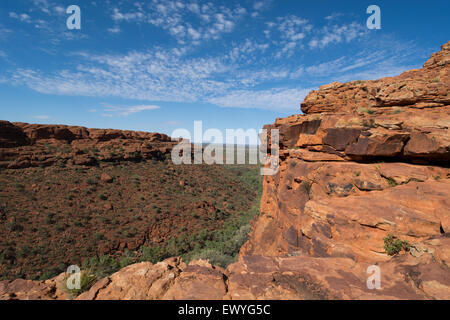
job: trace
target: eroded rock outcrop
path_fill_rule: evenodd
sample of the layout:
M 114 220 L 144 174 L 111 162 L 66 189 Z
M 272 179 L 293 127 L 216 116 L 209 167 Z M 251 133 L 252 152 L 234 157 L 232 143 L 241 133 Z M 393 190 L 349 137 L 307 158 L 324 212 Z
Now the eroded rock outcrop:
M 55 165 L 93 165 L 100 161 L 114 161 L 148 159 L 160 159 L 169 154 L 175 144 L 167 135 L 156 133 L 107 129 L 92 129 L 76 126 L 30 124 L 16 122 L 0 121 L 0 167 L 11 169 Z
M 413 256 L 418 248 L 428 244 L 429 252 L 436 251 L 431 243 L 439 244 L 440 256 L 445 257 L 450 253 L 447 237 L 450 233 L 450 99 L 450 42 L 426 62 L 423 69 L 408 71 L 399 76 L 372 81 L 357 81 L 343 84 L 333 83 L 310 93 L 301 106 L 305 114 L 279 119 L 267 128 L 280 129 L 280 163 L 278 175 L 265 177 L 260 217 L 255 224 L 251 238 L 241 250 L 241 256 L 260 255 L 276 257 L 286 255 L 322 258 L 330 263 L 336 258 L 346 258 L 358 264 L 375 264 L 400 271 L 400 263 L 414 264 L 419 269 L 429 267 L 440 271 L 433 293 L 424 291 L 424 274 L 416 274 L 416 286 L 428 298 L 448 296 L 450 289 L 446 283 L 450 273 L 446 259 L 439 260 L 432 252 L 432 261 L 439 261 L 436 265 L 428 264 Z M 400 260 L 388 256 L 385 252 L 383 239 L 389 234 L 406 241 L 412 245 L 411 253 Z M 342 272 L 353 272 L 343 267 Z M 399 292 L 397 297 L 405 296 Z

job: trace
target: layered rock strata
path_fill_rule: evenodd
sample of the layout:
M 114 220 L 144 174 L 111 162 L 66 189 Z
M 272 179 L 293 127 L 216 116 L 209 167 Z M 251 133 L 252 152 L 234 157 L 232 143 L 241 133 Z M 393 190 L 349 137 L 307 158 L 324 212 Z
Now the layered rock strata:
M 172 141 L 167 135 L 156 133 L 107 129 L 91 129 L 75 126 L 30 124 L 4 121 L 0 121 L 0 167 L 12 169 L 63 164 L 72 165 L 93 165 L 101 161 L 132 161 L 144 159 L 160 159 L 170 154 L 173 147 L 177 142 Z

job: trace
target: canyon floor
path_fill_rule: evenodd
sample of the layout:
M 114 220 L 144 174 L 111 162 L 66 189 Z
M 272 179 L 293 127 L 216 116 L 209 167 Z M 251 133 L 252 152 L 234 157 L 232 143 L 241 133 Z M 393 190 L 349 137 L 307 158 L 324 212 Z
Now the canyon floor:
M 9 299 L 291 299 L 450 299 L 450 41 L 429 58 L 421 69 L 407 71 L 398 76 L 369 81 L 335 82 L 310 92 L 300 106 L 303 113 L 280 119 L 264 128 L 279 130 L 279 143 L 268 136 L 272 148 L 269 155 L 280 159 L 277 174 L 264 177 L 259 211 L 252 222 L 249 239 L 240 247 L 238 261 L 228 265 L 215 256 L 180 257 L 177 253 L 162 261 L 143 261 L 131 264 L 92 283 L 76 296 L 69 296 L 64 289 L 64 273 L 46 280 L 9 279 L 0 282 L 0 298 Z M 64 127 L 50 127 L 3 122 L 0 132 L 2 179 L 8 183 L 2 198 L 9 201 L 1 231 L 5 242 L 15 239 L 9 250 L 16 252 L 17 244 L 24 246 L 29 236 L 41 234 L 36 225 L 27 223 L 26 218 L 45 222 L 49 198 L 40 200 L 31 191 L 47 185 L 32 182 L 32 178 L 46 181 L 44 171 L 51 177 L 61 159 L 66 166 L 79 166 L 86 179 L 100 180 L 91 195 L 81 196 L 64 181 L 79 176 L 67 174 L 57 182 L 62 185 L 49 184 L 54 195 L 57 189 L 65 190 L 64 204 L 56 206 L 55 217 L 65 221 L 72 231 L 79 227 L 69 225 L 70 211 L 65 215 L 57 210 L 71 203 L 75 206 L 82 204 L 91 211 L 89 231 L 66 235 L 86 246 L 83 234 L 90 239 L 96 231 L 104 236 L 105 250 L 133 249 L 150 241 L 165 243 L 184 226 L 188 230 L 201 230 L 195 217 L 189 217 L 192 208 L 177 208 L 178 216 L 172 220 L 165 212 L 176 210 L 168 204 L 159 203 L 163 223 L 157 228 L 151 223 L 129 234 L 149 233 L 155 227 L 157 231 L 141 243 L 135 239 L 126 240 L 121 230 L 101 220 L 100 208 L 116 212 L 121 225 L 131 225 L 132 217 L 154 216 L 154 212 L 146 213 L 143 199 L 152 198 L 152 187 L 134 186 L 132 175 L 143 171 L 131 165 L 89 167 L 103 161 L 137 160 L 161 161 L 173 145 L 168 138 L 161 135 Z M 228 229 L 226 216 L 253 216 L 241 213 L 251 209 L 252 201 L 258 198 L 256 182 L 245 169 L 229 169 L 217 166 L 205 168 L 205 180 L 216 184 L 200 193 L 193 181 L 197 173 L 159 162 L 153 174 L 143 176 L 153 188 L 162 188 L 158 181 L 166 170 L 175 172 L 177 182 L 169 187 L 172 193 L 189 185 L 193 203 L 197 203 L 196 191 L 204 198 L 203 226 L 219 233 L 216 244 L 229 243 L 219 230 Z M 72 147 L 65 157 L 47 156 L 39 143 L 49 143 L 48 139 Z M 22 258 L 22 272 L 4 265 L 16 261 L 3 253 L 2 269 L 9 276 L 26 271 L 26 258 Z M 233 223 L 231 242 L 237 244 L 248 226 Z M 229 185 L 232 175 L 248 184 Z M 209 221 L 209 216 L 219 208 L 219 221 Z M 90 189 L 86 180 L 79 178 L 81 191 Z M 99 152 L 82 151 L 86 145 L 95 145 Z M 12 212 L 8 213 L 9 203 L 22 199 Z M 175 194 L 159 194 L 169 203 Z M 123 148 L 119 155 L 106 150 Z M 182 192 L 176 195 L 182 202 L 187 200 Z M 215 251 L 229 254 L 223 246 Z M 249 188 L 242 198 L 242 185 Z M 131 198 L 131 203 L 122 198 L 123 194 Z M 131 183 L 126 192 L 120 188 Z M 125 212 L 132 202 L 133 211 Z

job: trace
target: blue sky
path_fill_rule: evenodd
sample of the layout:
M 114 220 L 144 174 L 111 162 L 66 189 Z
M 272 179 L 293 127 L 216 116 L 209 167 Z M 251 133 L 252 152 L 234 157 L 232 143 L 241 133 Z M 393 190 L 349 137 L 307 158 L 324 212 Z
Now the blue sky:
M 203 128 L 253 128 L 258 129 L 277 118 L 300 112 L 299 105 L 308 91 L 330 82 L 371 79 L 399 74 L 408 69 L 421 67 L 429 55 L 449 40 L 449 1 L 338 1 L 334 0 L 308 1 L 295 0 L 227 1 L 135 0 L 130 1 L 86 0 L 3 0 L 0 4 L 0 119 L 23 122 L 80 125 L 91 127 L 157 131 L 169 134 L 176 128 L 192 129 L 194 120 L 203 120 Z M 81 7 L 81 30 L 68 30 L 66 26 L 66 8 L 73 3 Z M 376 3 L 381 9 L 381 30 L 368 30 L 366 7 Z

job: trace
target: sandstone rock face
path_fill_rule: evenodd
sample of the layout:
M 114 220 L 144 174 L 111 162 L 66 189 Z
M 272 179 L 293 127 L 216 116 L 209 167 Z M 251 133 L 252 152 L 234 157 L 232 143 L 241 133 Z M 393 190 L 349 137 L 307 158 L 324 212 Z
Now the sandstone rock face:
M 433 108 L 450 104 L 450 97 L 448 94 L 448 88 L 450 84 L 450 75 L 448 71 L 450 60 L 450 41 L 442 46 L 441 51 L 434 53 L 431 57 L 424 65 L 424 69 L 412 70 L 404 73 L 397 77 L 391 77 L 370 81 L 355 81 L 343 84 L 338 82 L 323 86 L 317 91 L 312 91 L 301 105 L 302 111 L 308 114 L 326 112 L 349 112 L 357 110 L 359 108 L 372 108 L 375 110 L 382 108 L 400 106 L 398 107 L 425 108 Z
M 332 83 L 310 93 L 302 104 L 303 114 L 280 119 L 266 128 L 277 128 L 280 132 L 280 164 L 278 174 L 265 177 L 260 215 L 254 224 L 250 238 L 241 249 L 239 260 L 224 270 L 203 261 L 194 261 L 187 265 L 178 258 L 172 258 L 156 264 L 142 263 L 129 266 L 98 282 L 77 299 L 450 299 L 450 107 L 450 41 L 425 63 L 423 69 L 408 71 L 396 77 L 364 82 Z M 61 296 L 54 293 L 55 280 L 48 282 L 15 281 L 0 281 L 0 299 L 54 299 Z M 391 257 L 385 252 L 384 240 L 389 234 L 409 243 L 409 248 Z M 380 288 L 371 290 L 368 281 L 373 265 L 380 270 Z M 57 133 L 73 142 L 80 141 L 72 137 L 87 135 L 81 128 Z M 35 130 L 23 130 L 30 140 L 40 137 L 56 137 L 56 128 L 51 134 Z M 118 132 L 96 131 L 93 136 L 99 141 L 117 138 Z M 9 134 L 0 141 L 9 146 L 18 146 L 26 141 Z
M 340 257 L 329 257 L 323 258 L 307 256 L 278 257 L 262 256 L 243 256 L 239 262 L 231 265 L 225 270 L 212 266 L 206 261 L 192 261 L 188 266 L 178 258 L 173 258 L 154 264 L 146 262 L 131 265 L 108 277 L 100 280 L 88 291 L 78 296 L 76 300 L 151 300 L 188 299 L 205 300 L 215 299 L 236 300 L 277 299 L 316 300 L 369 299 L 450 299 L 450 277 L 446 269 L 449 261 L 448 248 L 450 243 L 448 238 L 429 240 L 418 246 L 409 254 L 402 254 L 388 261 L 376 262 L 381 271 L 381 289 L 369 289 L 367 285 L 367 269 L 375 261 L 359 263 L 350 258 Z M 63 291 L 55 288 L 62 287 L 63 276 L 44 282 L 20 280 L 0 282 L 0 299 L 68 299 Z
M 362 82 L 334 83 L 310 93 L 302 104 L 302 109 L 306 114 L 280 119 L 266 128 L 278 128 L 280 132 L 280 165 L 278 175 L 265 177 L 260 217 L 254 225 L 251 237 L 241 250 L 241 260 L 250 255 L 312 257 L 327 260 L 331 264 L 339 258 L 349 259 L 359 267 L 367 263 L 398 272 L 404 263 L 418 269 L 440 270 L 437 278 L 448 279 L 450 272 L 445 258 L 441 260 L 431 254 L 431 260 L 420 260 L 415 252 L 416 248 L 425 246 L 435 253 L 432 243 L 448 243 L 450 212 L 450 100 L 450 41 L 426 62 L 423 69 L 408 71 L 397 77 Z M 383 240 L 389 233 L 413 245 L 410 253 L 400 259 L 390 257 L 385 253 Z M 425 290 L 424 280 L 429 275 L 417 274 L 416 286 L 424 298 L 442 298 L 448 295 L 449 287 L 445 280 L 429 291 Z M 450 254 L 450 247 L 440 246 L 442 257 Z M 340 271 L 354 273 L 355 267 L 343 267 Z M 385 295 L 401 296 L 400 292 Z M 358 298 L 367 297 L 362 293 Z
M 11 123 L 7 121 L 0 121 L 0 167 L 13 169 L 20 168 L 55 165 L 93 165 L 101 161 L 133 161 L 141 159 L 160 159 L 169 154 L 176 142 L 171 141 L 170 137 L 157 133 L 126 131 L 107 129 L 90 129 L 82 127 L 59 125 L 45 125 L 21 123 Z
M 16 147 L 29 144 L 28 138 L 24 132 L 19 128 L 11 123 L 7 121 L 0 121 L 0 148 L 5 148 Z
M 0 300 L 63 300 L 67 298 L 61 285 L 65 275 L 64 273 L 56 277 L 45 281 L 37 281 L 18 279 L 11 281 L 0 281 Z

